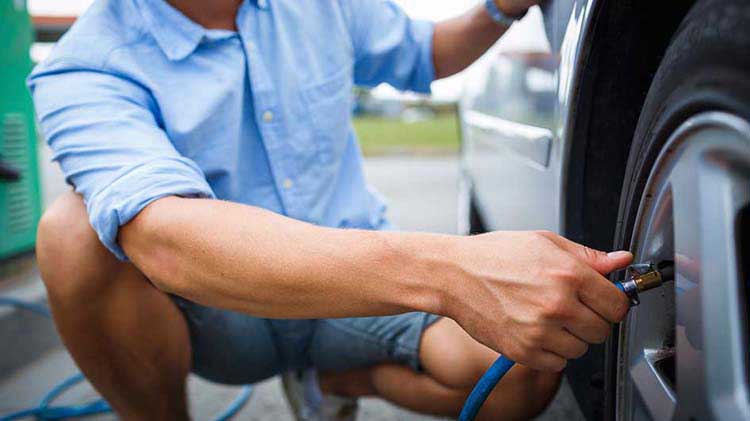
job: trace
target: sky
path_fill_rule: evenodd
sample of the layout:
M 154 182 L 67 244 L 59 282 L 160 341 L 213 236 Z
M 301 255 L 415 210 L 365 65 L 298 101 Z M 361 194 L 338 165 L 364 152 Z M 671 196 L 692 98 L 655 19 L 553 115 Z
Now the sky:
M 457 16 L 481 2 L 481 0 L 394 0 L 412 17 L 434 21 L 438 21 Z M 80 15 L 94 0 L 28 0 L 29 9 L 32 14 L 41 15 Z M 452 77 L 433 83 L 433 97 L 440 100 L 456 100 L 461 93 L 466 71 Z M 388 97 L 394 97 L 398 95 L 396 91 L 386 86 L 381 86 L 374 91 L 377 96 Z

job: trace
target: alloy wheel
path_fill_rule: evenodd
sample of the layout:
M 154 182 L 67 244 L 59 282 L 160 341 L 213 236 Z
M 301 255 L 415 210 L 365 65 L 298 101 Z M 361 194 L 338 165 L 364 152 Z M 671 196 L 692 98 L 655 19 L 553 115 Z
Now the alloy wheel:
M 640 306 L 633 308 L 619 328 L 616 413 L 619 420 L 720 419 L 750 419 L 748 379 L 748 302 L 750 222 L 750 125 L 746 120 L 725 112 L 706 112 L 688 119 L 671 135 L 657 159 L 646 184 L 635 222 L 631 244 L 637 262 L 648 262 L 658 265 L 675 264 L 675 281 L 642 295 Z

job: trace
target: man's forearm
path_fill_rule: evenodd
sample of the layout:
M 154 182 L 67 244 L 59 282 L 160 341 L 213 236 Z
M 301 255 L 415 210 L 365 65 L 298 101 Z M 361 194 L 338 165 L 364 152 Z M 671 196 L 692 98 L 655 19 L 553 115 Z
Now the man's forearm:
M 317 227 L 253 207 L 215 200 L 168 197 L 155 201 L 120 230 L 119 242 L 137 267 L 159 288 L 207 306 L 225 308 L 256 316 L 275 318 L 319 318 L 382 315 L 418 310 L 450 317 L 480 342 L 518 362 L 537 369 L 562 370 L 566 359 L 582 355 L 588 343 L 601 343 L 611 329 L 609 322 L 620 322 L 629 308 L 629 299 L 601 274 L 626 266 L 633 260 L 629 252 L 607 253 L 595 251 L 548 232 L 496 232 L 470 237 L 346 230 Z
M 507 29 L 493 21 L 484 7 L 480 5 L 472 9 L 468 12 L 458 17 L 436 24 L 433 39 L 433 61 L 435 69 L 436 78 L 443 78 L 459 72 L 471 64 L 493 45 L 496 41 Z
M 424 234 L 392 233 L 324 228 L 297 221 L 254 207 L 214 200 L 168 197 L 152 203 L 120 231 L 120 242 L 132 261 L 160 288 L 205 305 L 230 309 L 262 317 L 283 318 L 312 318 L 384 315 L 416 310 L 440 313 L 443 289 L 434 275 L 443 264 L 441 244 L 450 244 L 450 237 Z

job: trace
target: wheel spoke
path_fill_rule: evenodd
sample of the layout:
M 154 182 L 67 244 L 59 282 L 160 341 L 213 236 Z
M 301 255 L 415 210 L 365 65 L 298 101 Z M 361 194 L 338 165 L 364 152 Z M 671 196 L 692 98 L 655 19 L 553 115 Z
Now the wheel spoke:
M 630 373 L 641 400 L 645 405 L 652 418 L 660 420 L 667 420 L 672 418 L 676 404 L 676 398 L 671 386 L 657 366 L 666 359 L 674 359 L 674 351 L 661 349 L 657 350 L 645 349 L 637 362 L 631 366 Z
M 693 414 L 704 411 L 709 406 L 722 401 L 710 412 L 724 412 L 731 419 L 748 410 L 746 370 L 737 370 L 744 365 L 746 346 L 744 342 L 742 288 L 738 267 L 738 242 L 735 237 L 737 218 L 740 209 L 748 203 L 750 192 L 750 159 L 745 152 L 750 141 L 746 133 L 721 127 L 709 126 L 691 133 L 691 145 L 672 172 L 671 182 L 674 193 L 674 212 L 677 312 L 675 333 L 677 345 L 678 388 L 683 412 Z

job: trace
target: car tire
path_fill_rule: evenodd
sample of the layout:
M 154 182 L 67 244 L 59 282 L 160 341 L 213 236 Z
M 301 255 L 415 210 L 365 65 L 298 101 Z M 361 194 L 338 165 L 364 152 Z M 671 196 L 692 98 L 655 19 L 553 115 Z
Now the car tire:
M 639 211 L 649 197 L 643 194 L 648 184 L 669 152 L 668 143 L 675 133 L 691 119 L 701 115 L 730 116 L 746 122 L 750 120 L 750 3 L 745 0 L 699 0 L 692 8 L 673 37 L 652 83 L 641 113 L 629 154 L 619 208 L 618 223 L 614 245 L 618 249 L 631 249 L 633 236 L 642 225 L 636 224 Z M 622 371 L 627 362 L 621 360 L 622 351 L 620 347 L 628 334 L 616 328 L 605 346 L 605 392 L 604 413 L 606 420 L 624 417 L 618 410 L 618 401 L 623 401 L 622 386 L 618 387 L 618 370 Z M 625 324 L 622 329 L 630 328 Z

